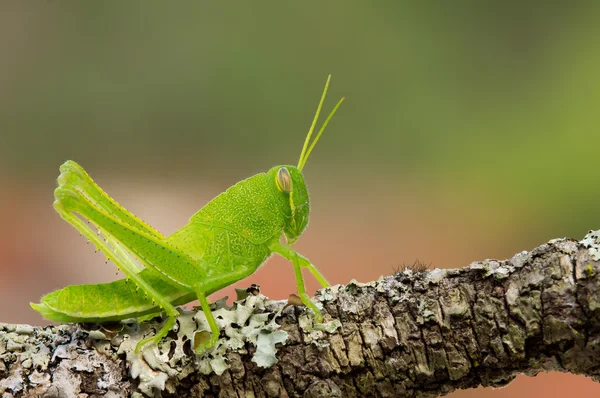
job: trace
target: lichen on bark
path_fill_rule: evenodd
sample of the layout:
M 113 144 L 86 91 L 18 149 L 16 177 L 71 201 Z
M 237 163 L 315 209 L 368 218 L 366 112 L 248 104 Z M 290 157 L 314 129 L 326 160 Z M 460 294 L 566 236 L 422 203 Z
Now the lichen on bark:
M 323 307 L 326 324 L 315 324 L 312 315 L 303 307 L 286 306 L 286 301 L 271 301 L 261 295 L 247 297 L 232 307 L 221 305 L 216 310 L 222 331 L 217 347 L 200 356 L 193 354 L 194 335 L 202 328 L 201 313 L 183 311 L 176 328 L 159 345 L 145 349 L 141 355 L 133 353 L 135 342 L 158 327 L 160 320 L 122 325 L 122 330 L 75 325 L 52 326 L 43 328 L 19 325 L 0 325 L 0 391 L 6 396 L 75 396 L 81 393 L 100 396 L 205 396 L 242 397 L 247 396 L 338 397 L 431 397 L 445 394 L 459 388 L 506 385 L 519 373 L 533 375 L 542 371 L 559 371 L 585 375 L 597 381 L 600 377 L 600 289 L 599 234 L 592 232 L 583 240 L 557 239 L 506 260 L 484 260 L 460 269 L 414 271 L 408 269 L 370 283 L 351 282 L 319 291 L 316 298 Z

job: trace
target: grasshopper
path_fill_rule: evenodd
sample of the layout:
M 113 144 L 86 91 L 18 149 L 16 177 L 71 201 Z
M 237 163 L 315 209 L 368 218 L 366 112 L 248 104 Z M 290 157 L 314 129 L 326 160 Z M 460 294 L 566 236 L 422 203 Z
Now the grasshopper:
M 299 295 L 301 302 L 313 311 L 318 322 L 322 322 L 322 314 L 306 293 L 301 269 L 307 268 L 324 288 L 329 283 L 311 262 L 290 247 L 305 230 L 309 219 L 309 198 L 302 171 L 312 151 L 330 120 L 345 98 L 340 99 L 323 124 L 312 143 L 310 141 L 326 96 L 331 76 L 329 75 L 312 123 L 306 137 L 297 166 L 281 165 L 237 183 L 212 200 L 191 217 L 187 225 L 166 237 L 124 208 L 104 192 L 76 162 L 68 161 L 61 166 L 55 196 L 54 208 L 62 218 L 73 226 L 100 250 L 125 274 L 125 278 L 108 283 L 72 285 L 45 295 L 38 304 L 31 303 L 32 308 L 48 319 L 61 322 L 109 322 L 133 318 L 148 319 L 162 313 L 166 314 L 166 321 L 157 333 L 140 341 L 134 350 L 138 352 L 149 342 L 158 343 L 173 327 L 179 314 L 175 307 L 198 299 L 210 327 L 211 337 L 196 347 L 198 355 L 213 346 L 219 337 L 219 328 L 211 312 L 207 296 L 252 274 L 273 254 L 278 254 L 289 260 L 293 266 Z

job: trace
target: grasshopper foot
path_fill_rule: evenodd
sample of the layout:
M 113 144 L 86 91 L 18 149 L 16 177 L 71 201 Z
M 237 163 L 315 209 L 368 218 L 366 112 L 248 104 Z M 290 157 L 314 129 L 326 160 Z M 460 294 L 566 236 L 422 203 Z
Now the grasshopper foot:
M 135 354 L 139 354 L 142 349 L 143 346 L 147 344 L 156 340 L 156 336 L 152 336 L 147 338 L 146 338 L 138 342 L 134 351 Z M 160 341 L 160 340 L 161 339 L 157 340 Z
M 148 337 L 142 340 L 137 344 L 134 352 L 139 353 L 144 345 L 148 343 L 152 342 L 157 345 L 158 345 L 163 337 L 167 336 L 168 333 L 172 328 L 176 321 L 176 315 L 174 316 L 170 316 L 165 323 L 161 329 L 156 335 Z
M 196 344 L 195 352 L 199 355 L 203 353 L 208 349 L 212 348 L 216 343 L 218 339 L 218 335 L 210 334 L 210 338 L 208 340 L 204 340 L 209 332 L 205 331 L 202 331 L 195 334 L 194 339 Z M 202 340 L 199 343 L 198 340 Z
M 141 351 L 143 346 L 150 343 L 157 345 L 159 344 L 163 336 L 159 335 L 154 335 L 156 336 L 151 336 L 144 339 L 138 342 L 134 351 L 137 354 Z
M 315 316 L 315 320 L 318 324 L 323 322 L 323 316 L 319 308 L 311 301 L 309 296 L 305 293 L 301 293 L 299 297 L 304 305 L 313 311 Z

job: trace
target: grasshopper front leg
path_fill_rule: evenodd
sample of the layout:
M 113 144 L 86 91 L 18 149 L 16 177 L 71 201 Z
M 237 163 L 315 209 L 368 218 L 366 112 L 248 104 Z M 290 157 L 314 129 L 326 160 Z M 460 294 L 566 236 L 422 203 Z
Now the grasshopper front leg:
M 271 250 L 292 262 L 296 279 L 299 296 L 305 306 L 313 310 L 317 322 L 322 322 L 323 318 L 321 311 L 317 307 L 310 299 L 306 292 L 301 269 L 306 267 L 323 287 L 329 287 L 330 285 L 324 277 L 310 261 L 294 250 L 284 245 L 277 241 L 273 241 L 269 246 Z

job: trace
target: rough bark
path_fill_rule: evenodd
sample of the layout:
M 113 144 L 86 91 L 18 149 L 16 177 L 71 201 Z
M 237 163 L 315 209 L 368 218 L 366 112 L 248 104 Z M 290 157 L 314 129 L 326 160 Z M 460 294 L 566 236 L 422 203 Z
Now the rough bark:
M 78 325 L 39 327 L 0 324 L 0 390 L 5 396 L 44 396 L 69 397 L 84 393 L 90 396 L 138 396 L 275 397 L 431 397 L 448 393 L 459 388 L 506 385 L 519 373 L 533 375 L 543 371 L 558 371 L 584 375 L 600 380 L 600 258 L 597 233 L 590 233 L 584 240 L 558 239 L 504 261 L 490 260 L 473 263 L 465 268 L 448 270 L 422 270 L 408 269 L 367 284 L 353 282 L 319 291 L 316 298 L 324 307 L 326 324 L 315 324 L 305 308 L 286 305 L 286 301 L 271 301 L 260 295 L 251 295 L 229 307 L 219 304 L 216 312 L 222 331 L 218 346 L 202 355 L 194 355 L 192 349 L 204 324 L 202 313 L 183 312 L 174 331 L 158 345 L 147 346 L 140 355 L 133 353 L 135 342 L 161 325 L 159 320 L 98 328 Z

